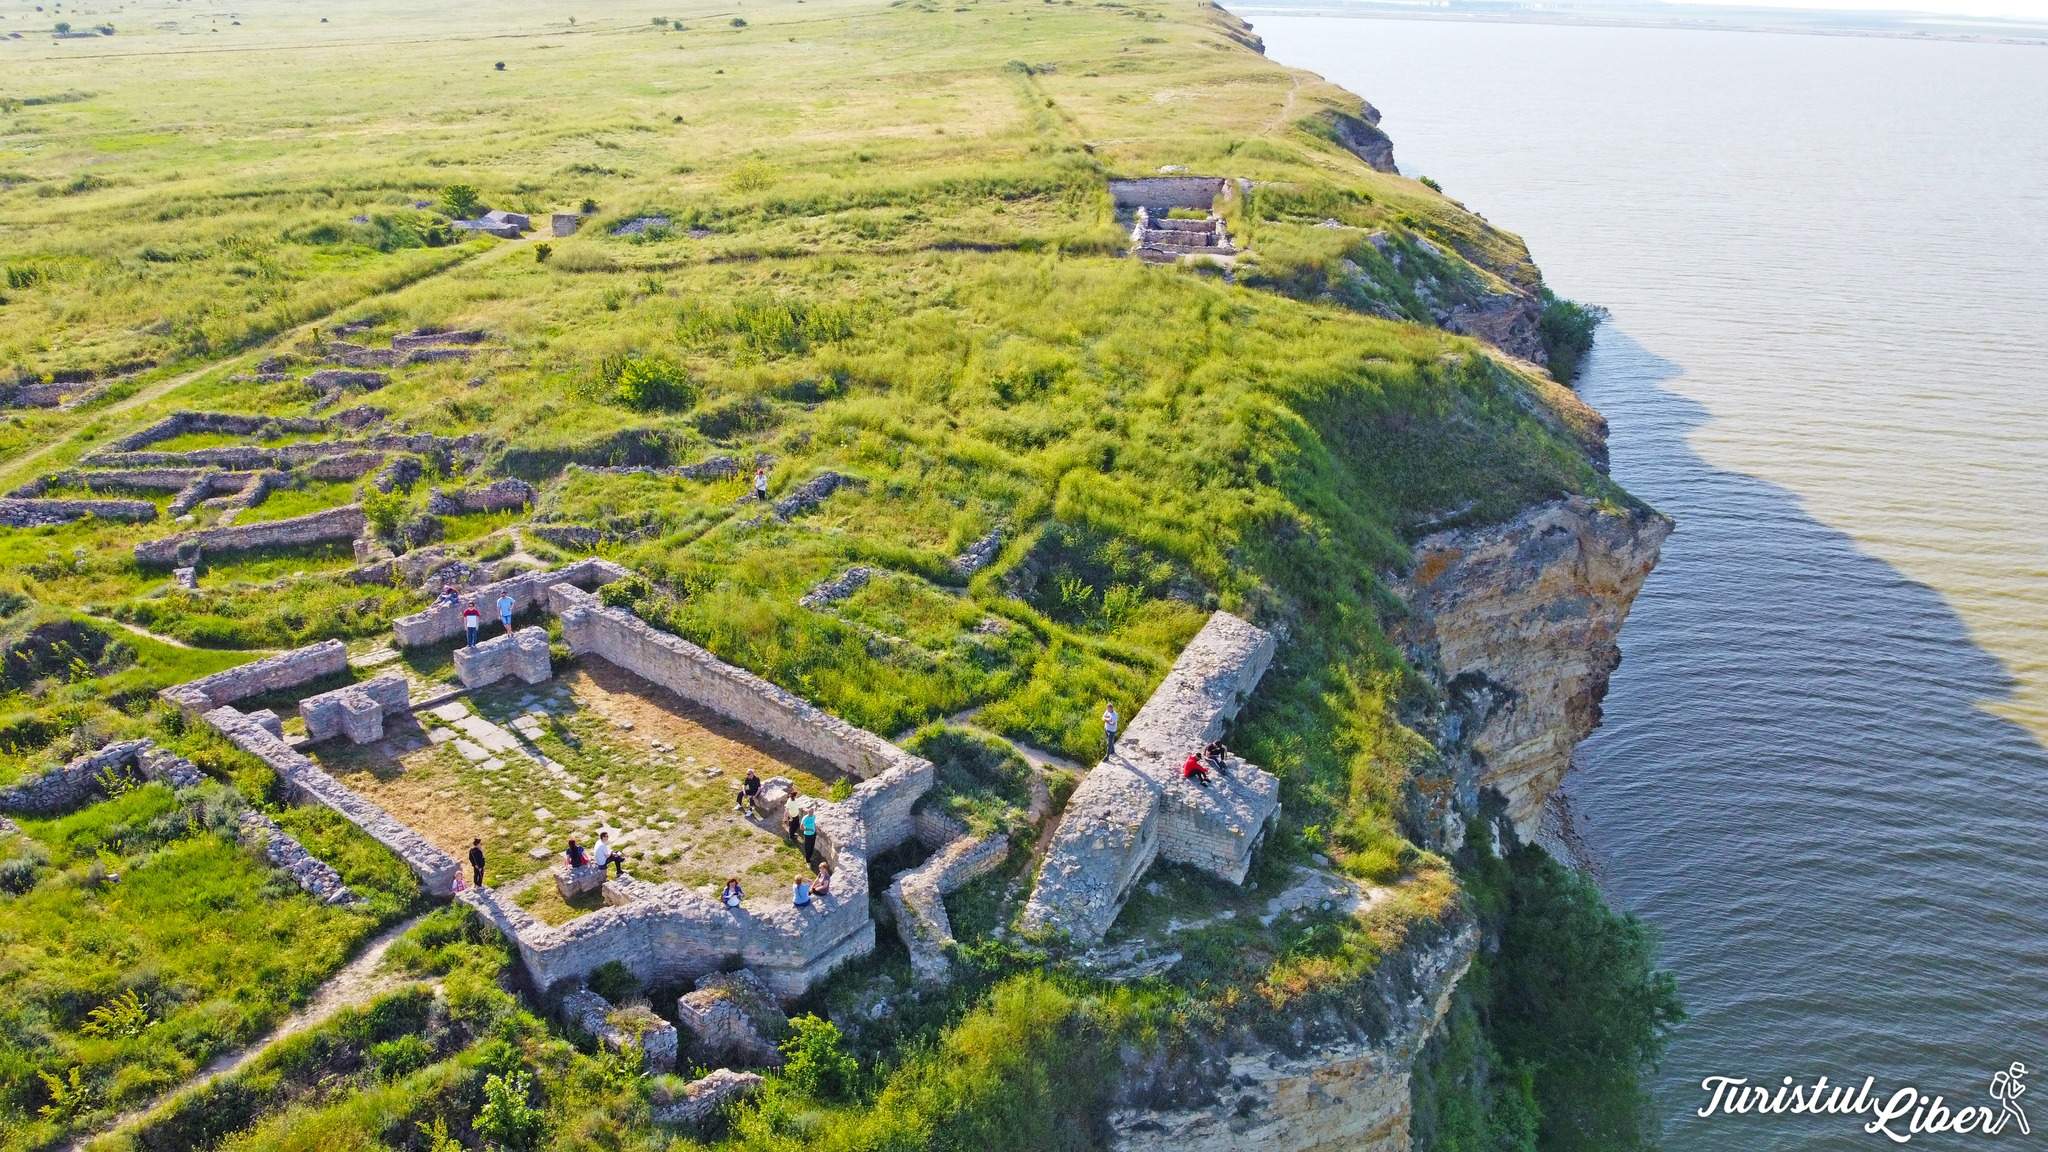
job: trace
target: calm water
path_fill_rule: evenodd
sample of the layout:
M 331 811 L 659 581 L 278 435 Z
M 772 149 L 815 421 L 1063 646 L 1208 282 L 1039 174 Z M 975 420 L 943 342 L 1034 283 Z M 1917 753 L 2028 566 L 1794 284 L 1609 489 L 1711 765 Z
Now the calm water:
M 1612 308 L 1581 389 L 1612 419 L 1614 475 L 1680 523 L 1628 624 L 1602 730 L 1582 748 L 1570 788 L 1596 868 L 1615 900 L 1655 924 L 1693 1015 L 1675 1040 L 1657 1089 L 1672 1150 L 1889 1148 L 1841 1118 L 1693 1117 L 1705 1075 L 1866 1077 L 1984 1104 L 1989 1074 L 2016 1059 L 2035 1069 L 2031 1139 L 2008 1130 L 1995 1144 L 2048 1140 L 2048 578 L 2048 49 L 1755 34 L 1290 17 L 1249 9 L 1274 58 L 1322 73 L 1379 105 L 1400 162 L 1526 238 L 1557 291 Z M 1916 1137 L 1912 1148 L 1981 1147 L 1980 1135 Z

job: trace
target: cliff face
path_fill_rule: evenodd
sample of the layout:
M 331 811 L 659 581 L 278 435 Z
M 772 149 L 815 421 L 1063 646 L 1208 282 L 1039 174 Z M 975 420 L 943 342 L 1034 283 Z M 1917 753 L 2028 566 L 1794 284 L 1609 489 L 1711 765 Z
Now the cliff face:
M 1419 541 L 1405 592 L 1411 613 L 1404 632 L 1415 665 L 1435 674 L 1449 702 L 1439 742 L 1454 759 L 1455 794 L 1443 797 L 1422 821 L 1439 833 L 1428 838 L 1456 843 L 1456 808 L 1470 809 L 1468 794 L 1484 787 L 1499 791 L 1521 836 L 1534 838 L 1544 803 L 1561 781 L 1574 746 L 1596 727 L 1609 677 L 1620 662 L 1617 635 L 1673 524 L 1654 512 L 1606 508 L 1576 496 L 1535 505 L 1502 525 L 1438 532 Z
M 1343 1007 L 1296 1020 L 1293 1034 L 1280 1039 L 1239 1036 L 1175 1063 L 1127 1067 L 1121 1107 L 1110 1114 L 1111 1147 L 1119 1152 L 1232 1152 L 1253 1148 L 1268 1152 L 1406 1152 L 1410 1147 L 1410 1068 L 1448 1010 L 1455 987 L 1470 965 L 1478 939 L 1477 926 L 1463 918 L 1425 940 L 1414 941 L 1387 959 Z

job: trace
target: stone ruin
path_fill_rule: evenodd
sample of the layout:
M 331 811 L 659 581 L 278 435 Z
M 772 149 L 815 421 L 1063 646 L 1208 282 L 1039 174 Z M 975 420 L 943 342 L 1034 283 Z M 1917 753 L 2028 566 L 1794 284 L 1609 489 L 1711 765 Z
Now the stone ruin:
M 1091 771 L 1070 798 L 1050 844 L 1022 919 L 1027 930 L 1063 934 L 1075 944 L 1092 944 L 1104 935 L 1150 863 L 1161 857 L 1242 884 L 1254 850 L 1279 813 L 1279 781 L 1269 773 L 1231 755 L 1206 787 L 1180 777 L 1184 757 L 1218 739 L 1269 666 L 1277 645 L 1270 633 L 1220 611 L 1211 617 L 1123 733 L 1114 751 Z
M 834 889 L 805 908 L 782 905 L 728 909 L 712 898 L 675 885 L 594 877 L 605 906 L 559 926 L 546 925 L 489 889 L 466 889 L 459 896 L 512 941 L 531 985 L 543 994 L 581 985 L 593 970 L 614 959 L 645 984 L 695 980 L 745 965 L 774 996 L 794 997 L 840 964 L 873 950 L 876 929 L 870 916 L 867 860 L 916 836 L 915 807 L 933 783 L 933 765 L 619 608 L 607 607 L 588 590 L 626 575 L 617 565 L 593 558 L 546 573 L 528 573 L 475 590 L 479 604 L 509 594 L 519 612 L 543 607 L 557 616 L 571 653 L 593 656 L 860 780 L 846 801 L 797 800 L 786 781 L 770 780 L 762 791 L 763 818 L 777 823 L 798 807 L 817 817 L 819 852 L 834 868 Z M 275 714 L 242 711 L 234 705 L 255 696 L 281 693 L 347 671 L 347 652 L 341 641 L 326 641 L 164 690 L 162 695 L 271 767 L 290 794 L 335 810 L 400 857 L 433 895 L 456 894 L 458 863 L 415 831 L 338 781 L 286 739 Z M 358 741 L 381 736 L 385 717 L 409 708 L 402 678 L 393 674 L 302 699 L 308 743 L 338 735 Z M 522 650 L 533 654 L 528 674 L 545 679 L 546 633 L 533 626 L 456 653 L 458 665 L 510 664 Z M 463 633 L 460 604 L 440 604 L 394 622 L 394 641 L 401 648 L 449 641 Z
M 504 633 L 471 647 L 458 648 L 454 655 L 454 666 L 464 687 L 472 689 L 489 685 L 510 676 L 528 684 L 541 683 L 551 678 L 552 671 L 547 634 L 543 628 L 531 626 L 514 632 Z
M 676 1028 L 645 1007 L 617 1009 L 603 997 L 587 989 L 578 989 L 567 994 L 562 1000 L 561 1011 L 564 1022 L 588 1035 L 602 1047 L 617 1052 L 638 1049 L 644 1070 L 657 1073 L 671 1072 L 677 1063 L 678 1035 Z
M 118 742 L 0 790 L 0 813 L 52 816 L 102 798 L 109 780 L 132 776 L 148 782 L 162 782 L 181 794 L 206 782 L 206 776 L 189 761 L 155 745 L 149 738 Z M 351 905 L 361 902 L 333 868 L 313 855 L 265 814 L 252 807 L 244 808 L 237 818 L 237 840 L 321 902 L 334 905 Z
M 134 557 L 139 564 L 158 567 L 192 566 L 205 556 L 264 549 L 302 547 L 355 539 L 363 535 L 368 522 L 360 504 L 352 504 L 303 516 L 248 525 L 190 531 L 140 543 L 134 546 Z
M 1117 217 L 1131 222 L 1131 254 L 1149 262 L 1171 262 L 1196 255 L 1227 259 L 1238 254 L 1217 210 L 1218 203 L 1243 195 L 1243 182 L 1210 177 L 1169 176 L 1110 181 L 1110 190 Z M 1200 211 L 1206 215 L 1198 219 L 1174 218 L 1171 214 L 1175 209 Z
M 157 516 L 156 505 L 146 501 L 118 499 L 68 499 L 0 498 L 0 526 L 24 528 L 63 524 L 89 518 L 118 522 L 135 523 L 154 521 Z

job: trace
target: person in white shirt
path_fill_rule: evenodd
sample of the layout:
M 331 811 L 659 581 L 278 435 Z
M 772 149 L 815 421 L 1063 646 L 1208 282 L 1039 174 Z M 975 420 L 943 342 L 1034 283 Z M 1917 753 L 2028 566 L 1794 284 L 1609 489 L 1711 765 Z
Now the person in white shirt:
M 592 854 L 592 860 L 602 870 L 608 863 L 613 868 L 615 877 L 623 877 L 623 862 L 625 858 L 623 853 L 615 851 L 609 841 L 609 831 L 601 830 Z
M 1113 703 L 1108 703 L 1105 707 L 1102 717 L 1103 728 L 1108 752 L 1113 753 L 1115 749 L 1118 735 L 1119 717 Z

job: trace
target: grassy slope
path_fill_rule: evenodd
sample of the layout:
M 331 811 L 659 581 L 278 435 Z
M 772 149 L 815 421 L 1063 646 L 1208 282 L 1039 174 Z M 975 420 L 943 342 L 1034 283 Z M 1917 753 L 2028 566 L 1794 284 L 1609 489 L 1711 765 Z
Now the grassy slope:
M 659 581 L 639 601 L 646 614 L 862 723 L 892 733 L 971 707 L 983 724 L 1085 761 L 1098 752 L 1092 720 L 1106 697 L 1133 711 L 1210 606 L 1230 607 L 1289 630 L 1288 646 L 1233 742 L 1285 779 L 1287 826 L 1266 853 L 1276 863 L 1321 849 L 1358 874 L 1412 884 L 1369 925 L 1300 935 L 1222 929 L 1171 976 L 1179 997 L 1226 1012 L 1247 994 L 1276 1010 L 1359 973 L 1450 895 L 1444 866 L 1405 843 L 1396 819 L 1407 777 L 1432 752 L 1396 718 L 1417 685 L 1383 631 L 1383 575 L 1404 565 L 1409 531 L 1452 508 L 1481 521 L 1563 490 L 1627 499 L 1590 468 L 1573 437 L 1589 414 L 1464 339 L 1351 311 L 1320 287 L 1370 229 L 1432 239 L 1474 282 L 1535 280 L 1522 246 L 1425 187 L 1370 170 L 1301 125 L 1352 97 L 1250 52 L 1234 19 L 1202 4 L 816 0 L 742 6 L 613 4 L 586 16 L 514 0 L 489 19 L 366 1 L 313 7 L 261 1 L 228 18 L 148 3 L 123 9 L 114 39 L 0 42 L 7 97 L 90 94 L 0 113 L 0 267 L 36 270 L 0 307 L 0 359 L 38 373 L 160 362 L 79 409 L 10 414 L 0 426 L 0 484 L 15 485 L 178 407 L 305 414 L 304 391 L 231 380 L 265 354 L 311 354 L 316 318 L 372 317 L 376 338 L 423 323 L 489 328 L 493 346 L 469 363 L 405 367 L 371 400 L 419 430 L 491 437 L 491 467 L 541 483 L 544 514 L 614 529 L 604 550 Z M 216 565 L 187 598 L 127 559 L 132 543 L 170 527 L 78 527 L 0 534 L 9 578 L 42 605 L 85 606 L 215 650 L 374 635 L 408 598 L 339 582 L 339 553 Z M 1231 223 L 1255 247 L 1239 281 L 1123 260 L 1103 181 L 1167 166 L 1267 181 Z M 408 247 L 428 218 L 408 205 L 460 180 L 495 205 L 543 212 L 597 200 L 598 217 L 542 263 L 530 243 Z M 738 483 L 563 474 L 564 462 L 676 461 L 770 453 L 778 496 L 825 468 L 863 481 L 789 524 L 754 524 Z M 688 375 L 695 405 L 646 413 L 612 402 L 602 365 L 616 356 L 660 357 Z M 854 562 L 890 570 L 887 586 L 831 615 L 798 608 L 802 590 Z M 49 705 L 31 694 L 8 701 L 22 763 L 52 760 Z M 997 525 L 1010 542 L 998 567 L 962 588 L 945 560 Z M 124 714 L 66 698 L 63 721 L 140 726 L 147 698 L 130 696 Z M 641 241 L 608 235 L 610 224 L 648 212 L 672 216 L 675 229 Z M 177 679 L 157 645 L 125 677 Z

